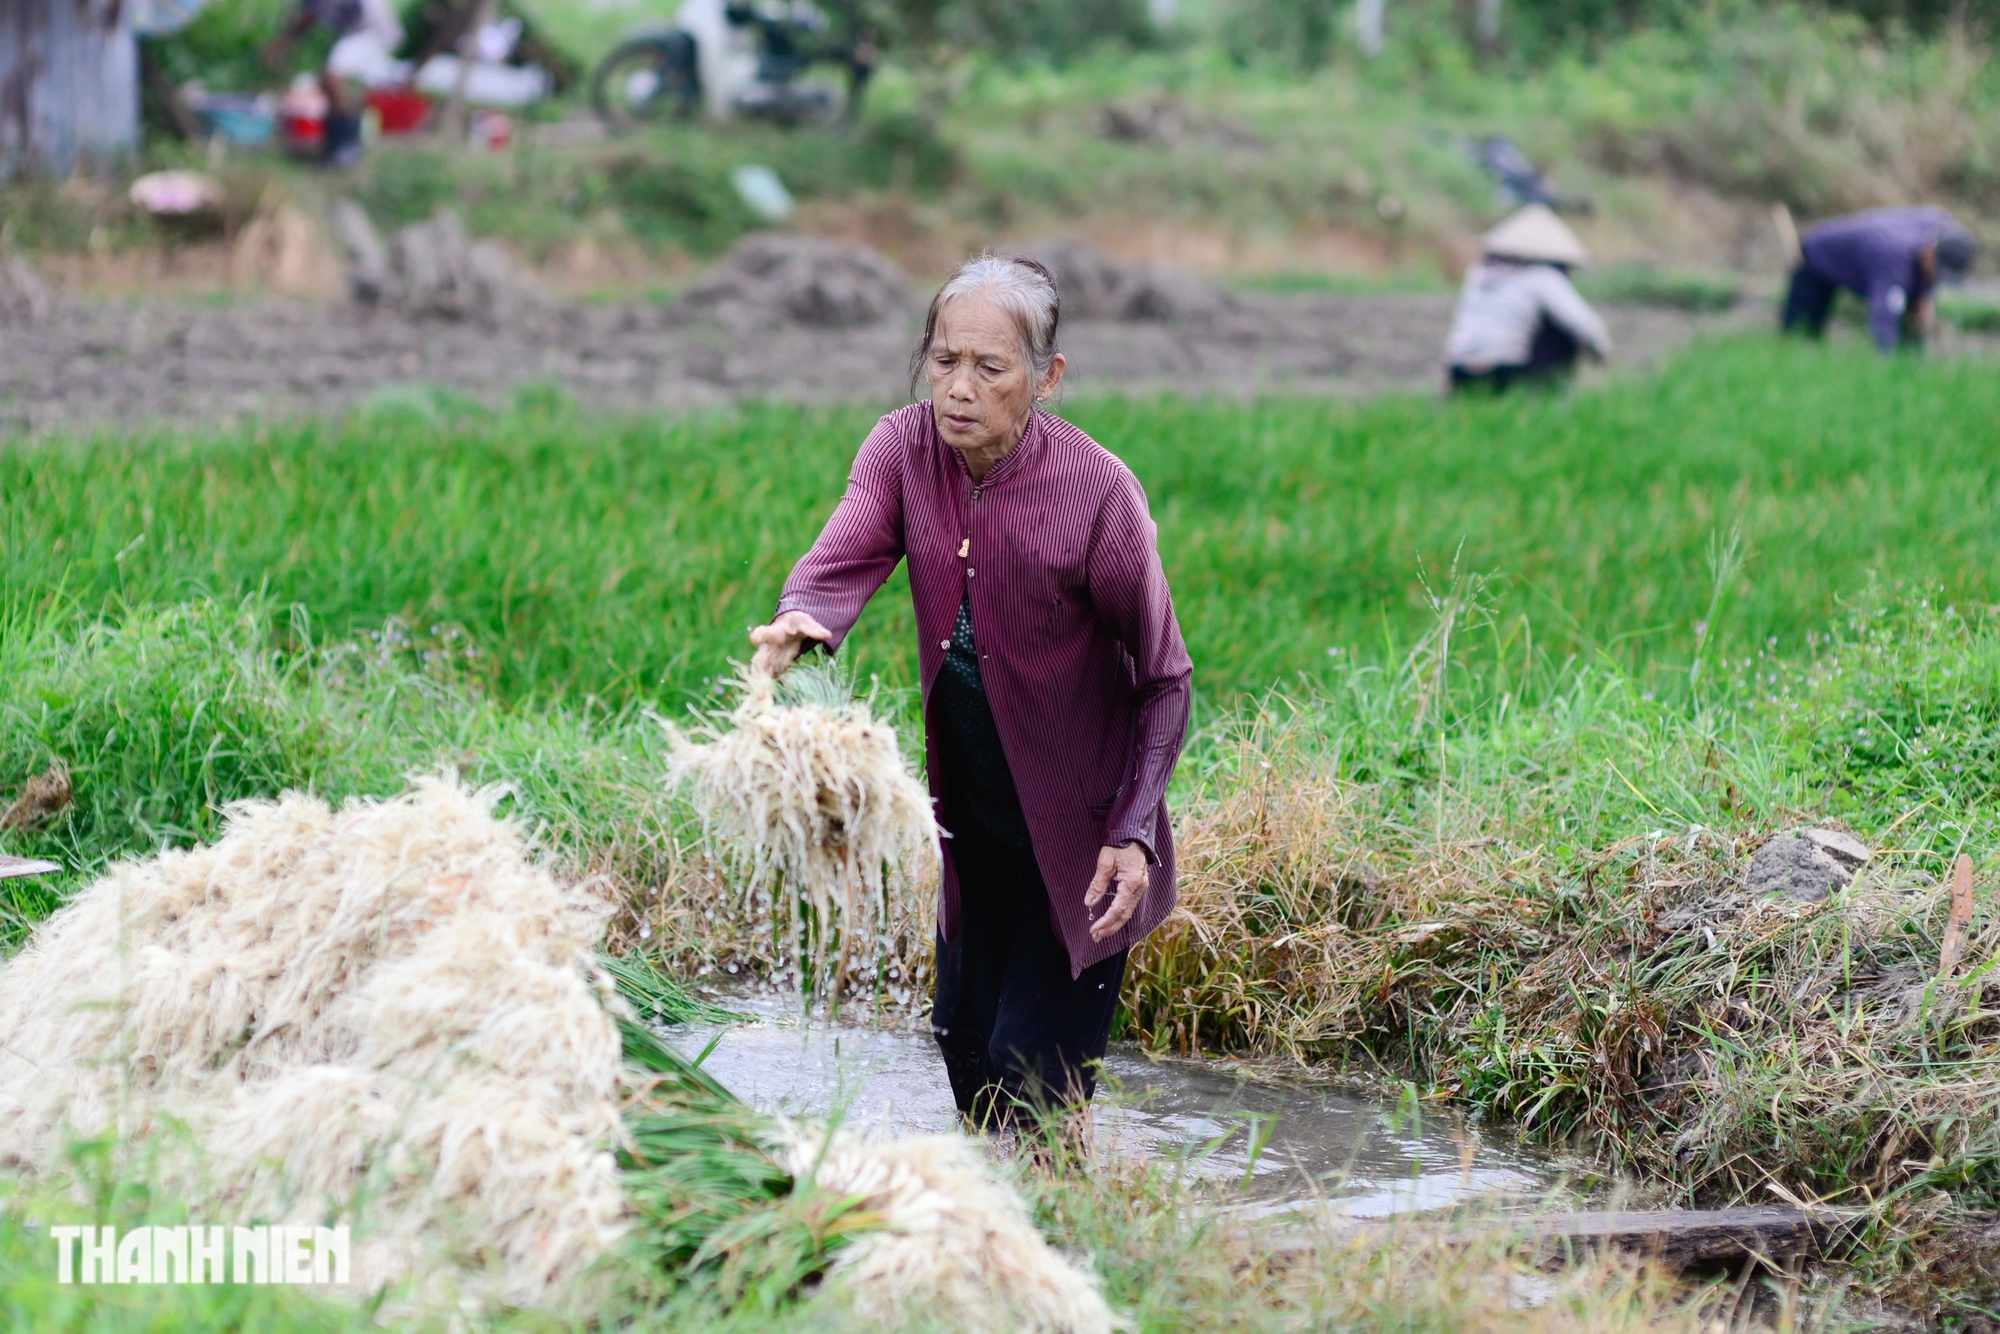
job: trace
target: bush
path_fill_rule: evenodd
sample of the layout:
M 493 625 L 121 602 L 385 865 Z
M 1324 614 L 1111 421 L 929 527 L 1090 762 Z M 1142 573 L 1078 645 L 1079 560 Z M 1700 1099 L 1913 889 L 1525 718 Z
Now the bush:
M 364 174 L 355 184 L 354 195 L 377 225 L 392 228 L 425 220 L 458 200 L 460 180 L 451 155 L 439 149 L 415 145 L 396 145 L 388 150 L 371 154 Z
M 873 27 L 891 50 L 925 56 L 973 50 L 1008 60 L 1031 58 L 1062 64 L 1110 41 L 1138 47 L 1149 42 L 1153 35 L 1144 0 L 930 0 L 832 0 L 826 5 L 846 27 Z
M 213 0 L 180 32 L 147 42 L 148 51 L 173 85 L 197 79 L 211 90 L 248 92 L 270 85 L 278 79 L 260 60 L 262 45 L 277 34 L 298 8 L 296 0 Z M 318 27 L 293 54 L 294 68 L 316 68 L 332 39 Z
M 1586 275 L 1579 283 L 1580 290 L 1591 299 L 1674 309 L 1692 313 L 1718 312 L 1732 308 L 1741 296 L 1736 285 L 1728 281 L 1690 275 L 1663 274 L 1647 267 L 1624 267 Z
M 1611 40 L 1651 31 L 1695 36 L 1704 44 L 1770 16 L 1770 8 L 1736 0 L 1507 0 L 1502 10 L 1500 36 L 1490 53 L 1530 67 L 1544 67 L 1566 56 L 1594 54 Z M 1228 0 L 1222 11 L 1224 43 L 1238 59 L 1273 58 L 1313 70 L 1330 59 L 1353 22 L 1353 5 L 1326 0 Z M 1958 25 L 1972 31 L 1991 31 L 2000 17 L 2000 0 L 1832 0 L 1822 7 L 1854 28 L 1884 39 L 1909 34 L 1933 37 Z M 1386 7 L 1385 28 L 1391 41 L 1418 33 L 1425 42 L 1446 34 L 1468 45 L 1474 44 L 1474 0 L 1397 0 Z
M 726 173 L 719 169 L 704 169 L 676 161 L 659 162 L 633 152 L 613 162 L 608 172 L 611 191 L 630 230 L 655 244 L 677 244 L 702 256 L 719 251 L 762 223 L 737 194 Z
M 1272 56 L 1305 70 L 1317 69 L 1331 58 L 1336 47 L 1336 28 L 1345 8 L 1312 0 L 1237 0 L 1229 6 L 1224 42 L 1231 55 L 1244 63 L 1257 56 Z
M 953 183 L 960 175 L 964 164 L 956 147 L 941 136 L 935 122 L 917 112 L 904 110 L 869 117 L 862 123 L 851 158 L 850 180 L 873 186 L 896 186 L 924 193 L 939 191 Z

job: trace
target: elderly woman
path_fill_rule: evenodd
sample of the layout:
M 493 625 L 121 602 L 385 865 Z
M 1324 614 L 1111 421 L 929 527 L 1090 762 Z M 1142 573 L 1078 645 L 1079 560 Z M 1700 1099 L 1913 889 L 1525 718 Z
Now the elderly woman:
M 1043 407 L 1063 375 L 1057 284 L 1039 263 L 986 255 L 963 264 L 933 297 L 913 364 L 912 386 L 927 381 L 930 397 L 884 416 L 861 447 L 839 506 L 786 583 L 774 622 L 751 631 L 760 667 L 782 672 L 811 640 L 835 650 L 899 560 L 907 558 L 919 640 L 930 789 L 948 839 L 943 865 L 933 1026 L 959 1110 L 976 1126 L 1007 1122 L 1019 1111 L 1087 1103 L 1106 1047 L 1129 949 L 1168 916 L 1175 898 L 1173 843 L 1164 796 L 1189 720 L 1191 666 L 1173 612 L 1143 491 L 1119 459 Z

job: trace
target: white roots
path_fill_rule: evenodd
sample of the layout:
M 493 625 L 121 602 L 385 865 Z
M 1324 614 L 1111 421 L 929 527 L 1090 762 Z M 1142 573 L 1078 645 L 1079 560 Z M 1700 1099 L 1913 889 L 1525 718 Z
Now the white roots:
M 753 909 L 770 927 L 781 966 L 809 989 L 828 984 L 837 998 L 852 980 L 878 975 L 893 953 L 893 939 L 917 917 L 917 886 L 937 862 L 937 832 L 928 792 L 903 760 L 894 728 L 873 718 L 864 704 L 847 699 L 780 704 L 769 676 L 745 678 L 743 701 L 730 715 L 704 723 L 691 738 L 666 723 L 673 750 L 673 780 L 687 792 L 708 833 L 743 873 Z

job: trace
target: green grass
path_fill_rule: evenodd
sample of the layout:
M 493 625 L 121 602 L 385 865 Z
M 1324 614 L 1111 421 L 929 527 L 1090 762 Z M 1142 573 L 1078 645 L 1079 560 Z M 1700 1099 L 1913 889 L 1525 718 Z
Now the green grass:
M 1938 301 L 1938 314 L 1942 320 L 1967 333 L 1988 334 L 2000 332 L 2000 305 L 1987 300 L 1956 297 L 1947 292 Z
M 1428 593 L 1458 570 L 1487 576 L 1489 608 L 1553 660 L 1608 658 L 1657 691 L 1682 681 L 1715 590 L 1707 563 L 1714 543 L 1740 533 L 1742 568 L 1724 584 L 1712 652 L 1768 644 L 1791 653 L 1871 584 L 1923 586 L 1946 600 L 1991 600 L 2000 586 L 2000 463 L 1990 445 L 2000 386 L 1980 363 L 1880 362 L 1860 351 L 1743 340 L 1701 347 L 1664 374 L 1594 392 L 1483 403 L 1078 401 L 1070 415 L 1131 465 L 1148 491 L 1202 699 L 1214 710 L 1274 685 L 1330 681 L 1340 659 L 1391 660 L 1432 622 Z M 872 412 L 752 408 L 704 418 L 585 421 L 566 411 L 450 415 L 391 405 L 340 424 L 286 424 L 193 439 L 104 440 L 19 447 L 0 454 L 0 600 L 86 621 L 104 608 L 256 594 L 303 608 L 318 642 L 391 630 L 396 654 L 447 655 L 502 701 L 681 701 L 701 696 L 769 610 L 788 570 L 831 510 Z M 909 687 L 915 645 L 900 581 L 871 607 L 854 642 L 857 671 Z
M 1300 293 L 1328 293 L 1359 296 L 1376 296 L 1442 292 L 1449 289 L 1441 274 L 1433 270 L 1406 269 L 1385 275 L 1340 275 L 1311 271 L 1294 271 L 1254 275 L 1237 279 L 1233 285 L 1242 290 L 1286 295 Z
M 1993 380 L 1978 363 L 1884 362 L 1843 349 L 1745 340 L 1702 347 L 1659 376 L 1568 395 L 1483 402 L 1077 403 L 1072 415 L 1130 461 L 1150 491 L 1167 569 L 1197 669 L 1198 726 L 1179 785 L 1183 799 L 1226 790 L 1245 704 L 1277 688 L 1312 720 L 1336 775 L 1423 807 L 1440 781 L 1553 831 L 1565 876 L 1595 849 L 1666 821 L 1757 824 L 1815 810 L 1929 849 L 1992 827 L 1999 713 L 1979 606 L 1995 600 Z M 675 421 L 587 419 L 556 403 L 480 418 L 441 398 L 422 414 L 402 403 L 334 425 L 279 425 L 209 438 L 36 443 L 0 455 L 0 795 L 59 758 L 75 776 L 76 805 L 45 830 L 6 835 L 7 850 L 56 857 L 72 878 L 9 882 L 5 931 L 14 938 L 109 857 L 214 837 L 226 801 L 306 784 L 332 796 L 395 790 L 409 773 L 446 764 L 513 788 L 516 804 L 566 857 L 646 886 L 673 882 L 695 838 L 661 793 L 663 740 L 643 711 L 706 700 L 829 509 L 870 413 L 758 408 Z M 846 662 L 915 744 L 910 612 L 899 574 L 862 619 Z M 1440 607 L 1457 609 L 1449 643 L 1435 637 Z
M 1578 282 L 1579 291 L 1594 302 L 1617 302 L 1679 310 L 1692 314 L 1720 312 L 1730 309 L 1743 297 L 1739 285 L 1729 279 L 1703 275 L 1663 273 L 1646 266 L 1621 266 L 1583 275 Z
M 1079 402 L 1071 415 L 1129 461 L 1149 490 L 1178 610 L 1194 659 L 1203 735 L 1220 735 L 1272 687 L 1344 721 L 1343 773 L 1426 777 L 1435 749 L 1398 673 L 1434 650 L 1439 606 L 1463 602 L 1449 647 L 1452 710 L 1515 708 L 1557 737 L 1602 735 L 1591 709 L 1641 738 L 1658 722 L 1725 708 L 1786 779 L 1760 809 L 1813 805 L 1883 828 L 1919 797 L 1966 815 L 1991 808 L 1988 676 L 1951 636 L 1923 636 L 1887 669 L 1850 654 L 1838 699 L 1803 684 L 1877 613 L 1923 599 L 1935 611 L 1996 601 L 1995 457 L 1988 441 L 2000 388 L 1978 363 L 1884 362 L 1854 351 L 1747 339 L 1701 347 L 1664 374 L 1564 396 L 1481 402 Z M 393 789 L 410 770 L 446 761 L 515 784 L 525 806 L 575 852 L 643 844 L 630 829 L 651 808 L 661 742 L 641 711 L 707 700 L 830 508 L 871 413 L 760 408 L 673 421 L 587 419 L 555 402 L 483 418 L 441 399 L 419 414 L 405 402 L 337 423 L 273 426 L 207 438 L 26 443 L 0 456 L 0 788 L 61 757 L 77 776 L 77 806 L 33 845 L 83 869 L 116 852 L 212 837 L 222 802 L 308 781 L 332 795 Z M 862 618 L 846 667 L 887 689 L 880 704 L 913 731 L 913 634 L 900 573 Z M 1613 792 L 1605 839 L 1648 808 Z M 1816 701 L 1800 725 L 1760 701 L 1786 695 Z M 15 886 L 22 921 L 39 913 L 33 888 Z M 1476 742 L 1470 754 L 1514 754 L 1515 743 Z M 1624 773 L 1645 746 L 1618 742 Z

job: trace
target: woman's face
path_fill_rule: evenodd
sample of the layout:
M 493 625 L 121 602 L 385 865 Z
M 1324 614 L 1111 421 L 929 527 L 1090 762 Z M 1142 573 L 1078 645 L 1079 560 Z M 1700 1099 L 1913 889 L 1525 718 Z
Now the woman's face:
M 940 309 L 925 367 L 936 423 L 947 445 L 976 458 L 1004 456 L 1021 438 L 1038 392 L 1046 393 L 1061 375 L 1060 355 L 1046 382 L 1038 384 L 1017 324 L 1007 312 L 985 296 L 969 295 L 948 300 Z

